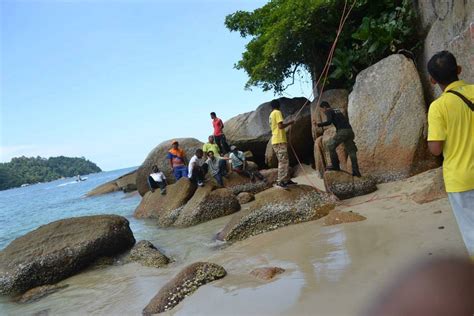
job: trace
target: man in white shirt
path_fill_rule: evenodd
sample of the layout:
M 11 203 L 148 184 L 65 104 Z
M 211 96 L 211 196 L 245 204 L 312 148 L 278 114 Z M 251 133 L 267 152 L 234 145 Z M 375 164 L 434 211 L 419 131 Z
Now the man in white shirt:
M 154 189 L 160 188 L 161 193 L 162 195 L 166 194 L 166 188 L 167 184 L 166 177 L 163 172 L 159 170 L 159 168 L 155 165 L 153 165 L 152 169 L 152 173 L 149 175 L 148 180 L 148 184 L 150 189 L 152 193 L 156 190 Z
M 203 155 L 203 150 L 201 149 L 197 149 L 194 156 L 193 156 L 189 162 L 188 167 L 188 176 L 191 181 L 199 186 L 204 186 L 204 178 L 208 170 L 208 165 L 204 162 Z

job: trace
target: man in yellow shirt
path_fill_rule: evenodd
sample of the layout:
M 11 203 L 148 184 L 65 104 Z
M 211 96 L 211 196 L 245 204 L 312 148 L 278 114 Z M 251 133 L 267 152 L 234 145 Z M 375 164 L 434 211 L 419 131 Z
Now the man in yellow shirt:
M 461 68 L 457 64 L 455 57 L 449 51 L 442 51 L 435 54 L 428 63 L 428 70 L 432 84 L 437 84 L 443 92 L 440 97 L 431 103 L 428 115 L 428 145 L 431 152 L 435 155 L 444 155 L 443 168 L 443 177 L 451 206 L 470 256 L 474 256 L 474 104 L 474 85 L 459 80 L 458 76 L 461 72 Z
M 206 156 L 207 156 L 207 152 L 212 151 L 213 151 L 215 157 L 217 158 L 221 158 L 220 154 L 219 153 L 219 148 L 217 144 L 215 142 L 215 137 L 212 135 L 211 134 L 208 138 L 208 143 L 204 144 L 202 148 L 203 151 Z
M 278 177 L 276 187 L 286 189 L 289 184 L 297 184 L 291 180 L 289 174 L 289 161 L 287 147 L 287 141 L 285 128 L 290 125 L 294 123 L 294 121 L 290 121 L 286 123 L 282 122 L 284 121 L 283 116 L 280 110 L 280 105 L 278 100 L 272 100 L 271 105 L 272 111 L 269 117 L 269 122 L 272 133 L 272 146 L 278 160 Z

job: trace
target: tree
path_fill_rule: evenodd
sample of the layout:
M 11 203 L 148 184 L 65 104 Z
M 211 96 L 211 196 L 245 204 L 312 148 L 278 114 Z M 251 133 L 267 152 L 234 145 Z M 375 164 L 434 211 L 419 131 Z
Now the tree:
M 293 83 L 300 71 L 306 70 L 310 75 L 315 89 L 319 88 L 315 84 L 326 62 L 329 51 L 335 39 L 342 13 L 346 4 L 346 0 L 271 0 L 266 5 L 251 12 L 238 11 L 225 17 L 225 25 L 231 31 L 238 31 L 242 37 L 250 39 L 240 61 L 235 64 L 235 68 L 245 70 L 249 77 L 245 89 L 256 85 L 265 91 L 272 90 L 279 95 L 288 87 L 286 83 L 288 79 Z M 357 0 L 341 34 L 330 70 L 330 85 L 350 87 L 353 83 L 358 72 L 378 60 L 402 48 L 410 50 L 416 48 L 417 38 L 415 29 L 416 15 L 411 0 Z M 347 7 L 352 4 L 354 0 L 347 0 Z

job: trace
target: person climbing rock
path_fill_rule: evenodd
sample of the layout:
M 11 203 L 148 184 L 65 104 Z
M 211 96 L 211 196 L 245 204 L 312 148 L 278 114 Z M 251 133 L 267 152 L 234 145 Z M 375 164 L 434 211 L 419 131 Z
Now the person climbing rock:
M 340 162 L 336 150 L 339 145 L 343 143 L 345 147 L 346 153 L 350 156 L 352 167 L 352 176 L 361 177 L 358 164 L 357 155 L 357 148 L 354 140 L 355 136 L 352 128 L 348 120 L 340 110 L 331 108 L 329 103 L 325 101 L 321 102 L 320 107 L 327 117 L 327 121 L 317 124 L 318 127 L 328 126 L 332 124 L 336 127 L 336 134 L 328 143 L 328 148 L 332 165 L 327 167 L 327 170 L 331 170 L 340 171 Z

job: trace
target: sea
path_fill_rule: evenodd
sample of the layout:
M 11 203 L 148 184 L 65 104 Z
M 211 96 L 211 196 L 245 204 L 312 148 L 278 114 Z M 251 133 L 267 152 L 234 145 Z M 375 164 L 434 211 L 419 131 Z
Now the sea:
M 76 182 L 75 178 L 60 179 L 52 182 L 35 184 L 30 186 L 0 191 L 0 249 L 4 249 L 13 240 L 43 225 L 65 218 L 102 214 L 113 214 L 120 215 L 128 219 L 132 231 L 136 240 L 148 240 L 161 249 L 176 262 L 185 263 L 211 255 L 218 250 L 220 244 L 213 238 L 219 229 L 223 227 L 228 219 L 224 218 L 186 229 L 159 229 L 154 220 L 134 219 L 133 214 L 141 199 L 137 192 L 128 193 L 116 192 L 87 198 L 86 193 L 98 186 L 133 171 L 136 167 L 122 169 L 86 175 L 87 181 Z M 114 269 L 98 272 L 94 270 L 84 272 L 63 281 L 71 286 L 64 290 L 32 303 L 24 304 L 15 303 L 9 297 L 0 297 L 0 315 L 31 315 L 39 312 L 45 315 L 115 314 L 119 310 L 123 311 L 130 307 L 126 304 L 122 306 L 124 297 L 130 297 L 130 287 L 136 287 L 144 291 L 156 291 L 153 287 L 142 284 L 161 277 L 154 269 L 139 268 L 134 265 L 123 265 Z M 141 306 L 133 307 L 129 312 L 133 315 L 146 304 L 145 300 Z M 153 292 L 140 294 L 148 299 Z M 166 278 L 176 271 L 168 269 Z M 102 299 L 95 299 L 99 293 Z M 92 287 L 96 292 L 89 292 Z M 123 290 L 122 294 L 116 293 Z M 127 274 L 127 280 L 123 279 Z

